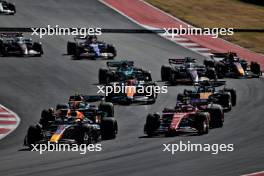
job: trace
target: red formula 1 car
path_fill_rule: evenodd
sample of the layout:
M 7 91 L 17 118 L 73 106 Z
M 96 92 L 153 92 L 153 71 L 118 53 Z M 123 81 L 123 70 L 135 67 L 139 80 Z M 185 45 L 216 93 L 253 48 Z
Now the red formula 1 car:
M 178 135 L 184 133 L 197 133 L 198 135 L 207 134 L 210 128 L 222 127 L 224 119 L 223 109 L 220 105 L 214 104 L 210 104 L 205 108 L 203 109 L 195 107 L 189 104 L 179 104 L 173 109 L 169 109 L 165 108 L 162 113 L 162 116 L 158 113 L 152 114 L 148 114 L 144 128 L 144 132 L 149 136 L 159 135 L 160 134 L 164 134 L 167 136 L 171 136 Z

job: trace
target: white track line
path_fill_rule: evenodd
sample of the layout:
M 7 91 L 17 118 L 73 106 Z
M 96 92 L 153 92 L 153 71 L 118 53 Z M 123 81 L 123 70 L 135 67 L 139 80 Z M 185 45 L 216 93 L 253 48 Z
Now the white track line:
M 98 1 L 110 8 L 114 10 L 123 16 L 127 18 L 138 25 L 149 30 L 161 30 L 161 29 L 146 25 L 142 24 L 125 14 L 116 8 L 112 6 L 103 0 L 100 0 Z M 206 57 L 213 54 L 209 53 L 202 53 L 196 50 L 191 50 L 190 48 L 183 45 L 180 45 L 182 44 L 178 41 L 173 40 L 175 39 L 171 39 L 167 37 L 163 34 L 157 34 L 160 36 L 172 42 L 185 48 L 190 50 L 191 51 Z M 184 23 L 185 25 L 186 23 L 169 14 L 166 13 L 159 9 L 144 1 L 141 1 L 144 3 L 150 6 L 171 17 L 176 20 L 178 20 Z
M 240 176 L 256 176 L 260 174 L 264 174 L 264 171 L 259 171 L 261 172 L 256 172 L 248 174 L 242 175 Z

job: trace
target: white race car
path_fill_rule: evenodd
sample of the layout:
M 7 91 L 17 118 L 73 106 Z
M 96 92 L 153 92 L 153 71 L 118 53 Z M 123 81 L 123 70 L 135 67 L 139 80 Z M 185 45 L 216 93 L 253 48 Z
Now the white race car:
M 14 15 L 16 13 L 16 9 L 14 4 L 12 3 L 0 0 L 0 14 L 7 15 Z

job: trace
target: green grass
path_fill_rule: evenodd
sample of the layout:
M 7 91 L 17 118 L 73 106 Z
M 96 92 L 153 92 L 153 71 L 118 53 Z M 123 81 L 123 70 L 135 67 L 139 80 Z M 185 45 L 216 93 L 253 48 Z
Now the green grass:
M 173 0 L 144 0 L 155 6 L 171 14 L 176 17 L 188 22 L 193 25 L 199 27 L 208 27 L 212 28 L 216 27 L 220 28 L 223 27 L 227 28 L 254 29 L 264 29 L 264 6 L 257 5 L 251 4 L 238 0 Z M 236 32 L 234 36 L 228 37 L 223 37 L 223 38 L 247 48 L 248 48 L 254 51 L 264 53 L 264 33 L 240 33 Z

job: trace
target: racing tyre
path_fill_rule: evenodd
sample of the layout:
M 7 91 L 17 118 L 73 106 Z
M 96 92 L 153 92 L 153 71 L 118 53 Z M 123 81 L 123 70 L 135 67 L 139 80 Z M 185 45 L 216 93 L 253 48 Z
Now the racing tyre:
M 99 84 L 108 84 L 109 80 L 108 75 L 109 77 L 108 73 L 108 69 L 104 68 L 100 68 L 99 71 L 99 75 L 98 73 L 99 77 L 98 75 L 99 80 Z
M 118 132 L 118 128 L 117 121 L 112 117 L 106 117 L 108 118 L 103 118 L 101 122 L 101 129 L 102 139 L 105 140 L 112 139 L 116 138 L 116 136 Z
M 36 43 L 36 41 L 33 45 L 32 49 L 33 47 L 33 51 L 34 49 L 37 53 L 38 52 L 40 53 L 35 56 L 39 57 L 42 55 L 43 55 L 44 51 L 43 53 L 43 48 L 41 43 Z
M 220 105 L 224 108 L 225 108 L 226 113 L 227 112 L 232 110 L 232 103 L 231 94 L 228 92 L 225 92 L 221 93 L 219 98 L 217 102 L 214 102 Z
M 114 105 L 110 102 L 103 102 L 99 105 L 99 109 L 102 111 L 107 113 L 107 115 L 105 116 L 110 117 L 114 117 Z
M 144 130 L 148 136 L 152 136 L 154 135 L 154 131 L 159 128 L 160 124 L 160 116 L 157 114 L 148 114 L 147 118 L 146 119 L 146 123 L 144 128 L 145 128 Z
M 227 67 L 222 63 L 217 63 L 216 68 L 217 77 L 218 79 L 222 79 L 226 76 L 225 75 L 228 71 Z
M 10 3 L 9 5 L 8 3 L 8 9 L 14 12 L 12 14 L 13 16 L 16 12 L 16 10 L 15 5 Z
M 231 94 L 231 98 L 232 106 L 236 106 L 237 97 L 236 90 L 232 88 L 225 88 L 224 90 L 225 92 L 229 92 Z
M 161 80 L 164 81 L 170 81 L 171 73 L 171 67 L 167 65 L 162 65 L 161 70 Z
M 112 53 L 114 55 L 111 57 L 108 58 L 110 59 L 114 59 L 117 55 L 117 53 L 115 47 L 112 45 L 107 45 L 107 51 L 108 53 Z
M 206 73 L 206 77 L 211 80 L 217 80 L 217 76 L 216 72 L 214 68 L 210 67 L 211 68 L 207 68 Z
M 223 127 L 224 117 L 223 109 L 220 105 L 214 104 L 210 104 L 212 105 L 209 105 L 208 109 L 207 109 L 210 115 L 210 122 L 209 124 L 211 128 L 219 128 Z
M 256 62 L 251 62 L 250 67 L 251 71 L 255 74 L 259 76 L 261 76 L 261 72 L 260 65 Z
M 2 41 L 0 41 L 0 55 L 4 57 L 8 55 L 7 49 L 4 45 Z
M 35 126 L 31 125 L 28 129 L 27 134 L 25 138 L 24 145 L 29 146 L 31 149 L 32 147 L 31 143 L 32 144 L 36 144 L 35 143 L 43 138 L 42 133 L 41 135 L 41 130 L 40 126 L 36 125 Z
M 196 114 L 195 121 L 195 126 L 197 130 L 198 135 L 208 134 L 209 130 L 209 121 L 208 114 L 203 112 L 200 112 Z
M 83 48 L 79 47 L 76 46 L 75 53 L 73 55 L 75 56 L 73 58 L 76 60 L 80 60 L 81 59 L 81 55 L 83 51 Z
M 158 94 L 157 94 L 153 92 L 151 93 L 154 94 L 149 97 L 151 100 L 147 102 L 149 103 L 146 104 L 154 104 L 156 101 Z
M 77 46 L 76 43 L 72 42 L 68 42 L 67 45 L 67 54 L 70 55 L 74 55 L 76 51 Z
M 207 67 L 211 67 L 212 68 L 213 67 L 214 69 L 214 65 L 215 67 L 214 61 L 206 59 L 205 61 L 204 59 L 204 65 Z

